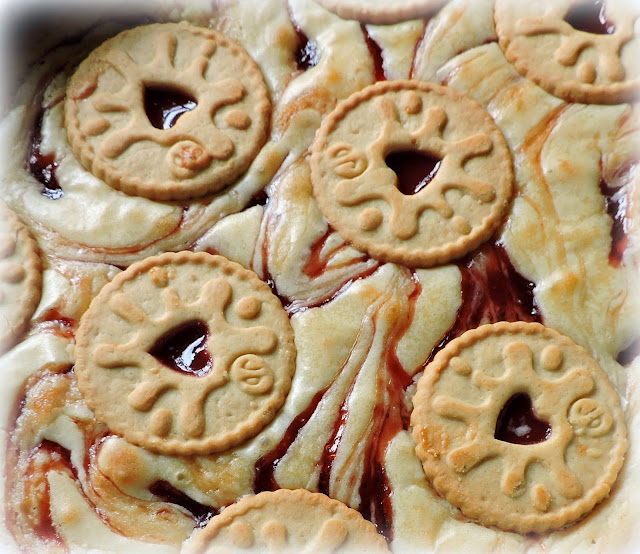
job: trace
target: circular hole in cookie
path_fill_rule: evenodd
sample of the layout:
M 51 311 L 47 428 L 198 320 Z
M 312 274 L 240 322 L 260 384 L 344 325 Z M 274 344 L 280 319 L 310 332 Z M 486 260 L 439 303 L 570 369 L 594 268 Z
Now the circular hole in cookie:
M 212 358 L 206 347 L 209 334 L 208 324 L 200 320 L 192 320 L 184 323 L 168 331 L 158 338 L 148 353 L 153 356 L 161 363 L 171 369 L 187 374 L 202 377 L 209 373 L 212 367 Z
M 413 150 L 400 150 L 389 153 L 385 158 L 385 162 L 389 168 L 393 170 L 397 177 L 397 187 L 400 192 L 405 195 L 412 195 L 418 193 L 434 179 L 441 165 L 441 159 L 424 152 Z
M 550 438 L 552 431 L 550 424 L 535 413 L 530 396 L 525 393 L 517 393 L 508 400 L 503 407 L 497 419 L 494 436 L 498 440 L 514 444 L 527 445 L 543 442 Z
M 607 19 L 605 11 L 606 7 L 606 3 L 602 0 L 581 0 L 571 6 L 564 19 L 568 23 L 576 30 L 598 35 L 611 34 L 615 33 L 615 25 Z
M 195 98 L 184 90 L 167 86 L 145 86 L 144 95 L 144 105 L 145 111 L 150 123 L 157 129 L 166 130 L 174 126 L 177 121 L 183 114 L 196 108 L 197 102 Z

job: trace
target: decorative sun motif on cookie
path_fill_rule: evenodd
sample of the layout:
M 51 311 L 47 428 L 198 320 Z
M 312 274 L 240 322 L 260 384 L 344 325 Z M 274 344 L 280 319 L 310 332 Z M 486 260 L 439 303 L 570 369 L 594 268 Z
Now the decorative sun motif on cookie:
M 618 398 L 607 377 L 594 359 L 567 337 L 537 323 L 501 322 L 468 331 L 447 345 L 426 369 L 418 384 L 412 416 L 416 449 L 426 474 L 438 492 L 466 515 L 484 524 L 522 533 L 547 531 L 577 520 L 607 495 L 621 468 L 626 448 L 626 432 Z
M 373 524 L 363 518 L 361 514 L 339 501 L 319 493 L 314 493 L 304 489 L 279 489 L 275 491 L 265 491 L 253 496 L 246 496 L 213 517 L 203 529 L 195 533 L 185 550 L 185 554 L 208 554 L 244 551 L 282 553 L 352 552 L 389 553 L 386 543 Z
M 121 33 L 94 50 L 80 66 L 70 81 L 65 107 L 65 124 L 70 143 L 76 155 L 90 171 L 113 187 L 128 193 L 160 200 L 174 200 L 191 198 L 220 190 L 245 171 L 266 139 L 270 107 L 269 96 L 261 74 L 256 64 L 241 47 L 215 31 L 181 23 L 143 26 Z
M 181 301 L 178 291 L 171 287 L 162 288 L 161 298 L 165 306 L 165 315 L 155 319 L 151 318 L 130 298 L 123 293 L 115 294 L 108 303 L 113 312 L 128 322 L 136 329 L 126 344 L 98 344 L 94 352 L 95 360 L 98 366 L 108 369 L 127 367 L 137 367 L 142 370 L 143 379 L 128 396 L 128 404 L 135 410 L 146 412 L 153 408 L 159 397 L 171 389 L 179 391 L 182 407 L 179 416 L 179 425 L 188 436 L 200 437 L 204 430 L 204 403 L 212 391 L 229 383 L 230 373 L 233 378 L 231 382 L 250 394 L 263 394 L 269 391 L 274 380 L 267 363 L 256 355 L 272 352 L 278 343 L 274 331 L 264 327 L 238 328 L 228 324 L 223 313 L 231 300 L 232 290 L 228 283 L 220 279 L 211 279 L 204 284 L 200 297 L 196 302 L 186 305 Z M 180 373 L 162 368 L 157 359 L 150 353 L 163 331 L 176 329 L 187 321 L 205 320 L 209 328 L 207 350 L 213 354 L 212 367 L 199 379 L 196 387 Z M 171 428 L 173 417 L 170 411 L 161 407 L 150 419 L 151 431 L 158 436 L 165 436 Z M 244 299 L 251 301 L 252 297 Z
M 494 146 L 486 134 L 479 134 L 457 141 L 447 141 L 441 137 L 448 120 L 446 112 L 441 108 L 428 108 L 423 115 L 424 123 L 416 132 L 409 132 L 401 123 L 396 105 L 390 98 L 378 97 L 373 104 L 383 122 L 377 139 L 367 147 L 367 156 L 356 155 L 359 164 L 346 174 L 344 166 L 347 157 L 353 154 L 348 144 L 334 144 L 329 155 L 335 153 L 336 172 L 349 178 L 338 183 L 335 190 L 338 201 L 345 206 L 354 206 L 372 199 L 383 199 L 391 206 L 389 226 L 393 235 L 400 239 L 409 239 L 418 232 L 418 220 L 421 213 L 428 209 L 434 210 L 445 219 L 453 218 L 454 212 L 444 195 L 450 190 L 455 189 L 471 196 L 478 202 L 485 203 L 493 201 L 496 195 L 492 187 L 487 183 L 471 177 L 463 170 L 464 163 L 471 158 L 489 153 Z M 438 172 L 428 186 L 413 195 L 405 195 L 398 189 L 396 173 L 386 165 L 385 157 L 390 152 L 390 144 L 394 150 L 411 149 L 426 152 L 441 160 Z M 370 232 L 382 223 L 382 214 L 372 207 L 360 215 L 360 226 Z M 411 91 L 406 93 L 403 103 L 409 113 L 418 113 L 423 110 L 419 95 Z M 470 233 L 471 226 L 464 216 L 456 214 L 453 221 L 454 226 L 463 234 Z M 358 167 L 363 171 L 358 174 Z M 367 157 L 370 162 L 367 167 Z
M 81 321 L 76 338 L 76 373 L 80 390 L 99 420 L 134 444 L 171 454 L 206 454 L 223 450 L 254 435 L 275 417 L 288 392 L 295 363 L 293 335 L 286 313 L 268 287 L 255 274 L 220 256 L 185 251 L 148 258 L 131 266 L 112 281 L 94 300 Z
M 581 368 L 572 369 L 557 380 L 548 380 L 540 378 L 533 368 L 533 353 L 525 343 L 513 341 L 504 348 L 503 355 L 506 368 L 502 377 L 491 377 L 479 369 L 472 371 L 469 365 L 460 358 L 453 358 L 450 363 L 454 370 L 468 376 L 476 387 L 487 393 L 485 401 L 480 405 L 474 406 L 445 395 L 438 395 L 432 401 L 436 412 L 446 418 L 465 421 L 474 431 L 472 441 L 449 452 L 446 460 L 456 472 L 467 472 L 488 458 L 499 457 L 503 460 L 502 493 L 511 496 L 519 495 L 525 484 L 525 472 L 530 464 L 539 460 L 545 460 L 545 466 L 559 493 L 568 498 L 577 498 L 582 492 L 582 487 L 578 479 L 567 467 L 564 457 L 566 447 L 573 437 L 571 425 L 566 419 L 554 417 L 556 413 L 565 414 L 576 400 L 592 391 L 594 382 L 588 371 Z M 526 449 L 495 438 L 496 422 L 505 400 L 522 390 L 535 391 L 535 408 L 538 413 L 553 420 L 551 437 L 544 442 L 528 445 Z M 530 489 L 531 499 L 537 509 L 545 512 L 554 494 L 545 485 L 532 485 Z M 553 371 L 559 369 L 562 362 L 562 355 L 556 347 L 550 346 L 545 359 L 552 359 L 553 363 L 547 363 L 545 369 Z
M 621 81 L 625 78 L 625 71 L 620 60 L 620 50 L 633 36 L 634 19 L 621 20 L 616 22 L 615 29 L 611 34 L 597 34 L 585 32 L 576 29 L 564 19 L 563 14 L 556 8 L 547 10 L 544 15 L 535 17 L 524 17 L 516 21 L 516 32 L 526 36 L 532 36 L 548 34 L 557 34 L 561 36 L 561 42 L 554 54 L 555 60 L 560 64 L 566 66 L 575 66 L 578 61 L 580 53 L 587 48 L 595 48 L 599 56 L 599 68 L 590 61 L 584 61 L 576 68 L 578 78 L 585 83 L 594 83 L 600 70 L 605 78 L 612 82 Z
M 189 119 L 199 117 L 211 118 L 220 107 L 237 103 L 245 96 L 246 90 L 238 79 L 230 78 L 211 84 L 203 78 L 210 59 L 216 50 L 217 43 L 210 39 L 205 41 L 189 67 L 179 71 L 175 66 L 174 61 L 176 53 L 177 41 L 175 34 L 168 32 L 158 34 L 156 55 L 148 64 L 138 64 L 122 49 L 111 50 L 103 59 L 128 82 L 118 92 L 105 92 L 92 95 L 91 102 L 98 113 L 128 113 L 128 124 L 108 134 L 102 143 L 100 151 L 106 158 L 115 159 L 134 143 L 147 140 L 171 148 L 165 160 L 174 176 L 179 179 L 190 177 L 206 168 L 214 159 L 227 160 L 235 150 L 230 138 L 213 125 L 195 127 L 188 125 Z M 149 122 L 139 95 L 134 93 L 157 79 L 158 73 L 171 73 L 174 83 L 188 83 L 196 89 L 197 105 L 191 116 L 184 114 L 171 129 L 157 129 Z M 108 119 L 98 116 L 84 123 L 82 130 L 89 135 L 107 134 L 111 127 Z M 242 112 L 246 119 L 250 116 Z
M 451 89 L 431 83 L 413 80 L 379 81 L 342 102 L 324 119 L 313 146 L 310 164 L 314 194 L 324 215 L 345 240 L 377 259 L 414 266 L 427 267 L 462 256 L 488 238 L 501 221 L 509 206 L 513 188 L 512 158 L 503 136 L 488 113 L 477 102 Z

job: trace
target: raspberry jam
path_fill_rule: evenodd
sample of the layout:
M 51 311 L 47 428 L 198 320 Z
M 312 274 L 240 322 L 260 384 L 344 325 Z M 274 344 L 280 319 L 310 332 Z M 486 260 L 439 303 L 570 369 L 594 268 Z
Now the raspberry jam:
M 212 359 L 206 348 L 209 333 L 208 326 L 203 321 L 194 320 L 186 322 L 167 332 L 159 338 L 149 352 L 153 356 L 165 366 L 179 372 L 201 377 L 209 373 L 212 366 Z
M 41 194 L 46 197 L 53 200 L 61 198 L 64 194 L 56 176 L 56 172 L 58 165 L 53 154 L 44 154 L 41 152 L 42 132 L 42 128 L 44 112 L 41 112 L 36 120 L 34 131 L 32 137 L 28 160 L 29 172 L 38 182 L 42 184 Z
M 576 30 L 594 34 L 613 34 L 615 31 L 615 25 L 606 18 L 605 9 L 605 2 L 602 0 L 591 0 L 587 1 L 581 1 L 575 4 L 570 8 L 565 17 L 565 21 L 571 25 Z
M 539 418 L 533 408 L 531 399 L 528 394 L 519 393 L 514 395 L 506 402 L 497 419 L 494 437 L 498 440 L 514 444 L 529 445 L 543 442 L 550 438 L 552 431 L 550 424 Z
M 411 150 L 404 150 L 392 152 L 385 158 L 386 165 L 396 173 L 398 179 L 397 184 L 397 188 L 405 195 L 412 195 L 417 193 L 430 183 L 436 175 L 441 164 L 441 160 L 428 154 L 419 151 Z
M 151 124 L 157 129 L 166 130 L 174 126 L 180 116 L 187 112 L 192 110 L 197 106 L 197 102 L 195 98 L 183 91 L 176 89 L 165 87 L 145 87 L 144 96 L 144 105 L 146 114 Z
M 297 26 L 295 26 L 298 40 L 298 46 L 295 53 L 295 57 L 297 68 L 302 71 L 305 71 L 316 66 L 320 60 L 320 56 L 318 51 L 316 42 L 309 39 L 303 31 Z

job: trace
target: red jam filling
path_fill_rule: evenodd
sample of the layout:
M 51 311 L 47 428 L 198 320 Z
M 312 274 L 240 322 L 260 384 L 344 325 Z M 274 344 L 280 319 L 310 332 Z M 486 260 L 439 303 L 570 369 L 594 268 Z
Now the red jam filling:
M 382 50 L 378 43 L 371 38 L 364 24 L 361 27 L 366 44 L 372 59 L 373 65 L 374 77 L 376 81 L 381 81 L 386 79 L 382 54 Z
M 56 170 L 58 166 L 53 154 L 42 154 L 41 150 L 43 113 L 41 113 L 37 119 L 31 142 L 28 162 L 31 175 L 44 186 L 41 191 L 42 195 L 53 200 L 61 198 L 64 194 L 56 176 Z
M 565 17 L 565 21 L 571 25 L 576 30 L 593 34 L 613 34 L 615 31 L 615 25 L 606 18 L 605 9 L 605 2 L 602 0 L 589 0 L 579 2 L 573 5 L 569 10 Z
M 320 60 L 320 56 L 317 47 L 317 43 L 309 39 L 303 31 L 299 27 L 295 26 L 298 39 L 298 46 L 295 53 L 295 57 L 297 68 L 302 71 L 305 71 L 316 66 Z
M 149 490 L 151 493 L 162 501 L 180 506 L 188 511 L 193 515 L 197 528 L 202 528 L 215 515 L 219 512 L 212 507 L 201 504 L 191 498 L 168 482 L 163 480 L 158 480 L 150 485 Z
M 151 124 L 157 129 L 166 130 L 174 126 L 180 116 L 187 112 L 196 108 L 197 102 L 195 98 L 183 91 L 167 87 L 151 87 L 147 86 L 144 92 L 144 105 L 146 114 Z
M 419 151 L 409 150 L 391 152 L 386 156 L 385 161 L 388 167 L 396 173 L 397 177 L 397 188 L 405 195 L 412 195 L 417 193 L 430 183 L 436 175 L 440 167 L 441 160 L 428 154 Z
M 200 377 L 205 376 L 211 370 L 212 362 L 211 356 L 206 348 L 209 331 L 208 326 L 203 321 L 195 320 L 186 322 L 167 332 L 158 339 L 149 352 L 153 356 L 165 366 L 179 372 Z
M 550 424 L 539 418 L 533 408 L 531 399 L 528 394 L 519 393 L 514 395 L 506 402 L 497 419 L 494 437 L 501 441 L 521 445 L 529 445 L 544 442 L 550 438 L 552 431 Z

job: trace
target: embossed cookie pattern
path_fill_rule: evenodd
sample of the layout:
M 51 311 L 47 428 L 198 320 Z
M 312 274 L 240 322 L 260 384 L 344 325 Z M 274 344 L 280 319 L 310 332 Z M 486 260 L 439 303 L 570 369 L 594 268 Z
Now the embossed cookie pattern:
M 426 474 L 438 492 L 466 515 L 484 524 L 522 533 L 547 531 L 559 528 L 582 517 L 607 495 L 621 468 L 626 447 L 626 428 L 617 395 L 595 360 L 568 338 L 536 323 L 497 323 L 469 331 L 448 345 L 427 369 L 418 386 L 412 419 L 417 450 Z
M 550 93 L 571 102 L 615 104 L 629 101 L 640 94 L 640 75 L 637 64 L 637 48 L 639 37 L 635 28 L 640 12 L 631 2 L 601 2 L 597 0 L 554 0 L 532 2 L 504 0 L 497 0 L 495 10 L 495 22 L 500 44 L 506 56 L 520 72 L 533 80 Z
M 270 112 L 270 102 L 265 83 L 257 66 L 242 48 L 215 31 L 184 24 L 154 24 L 123 32 L 94 50 L 80 66 L 70 81 L 65 107 L 65 125 L 74 152 L 87 168 L 110 185 L 127 193 L 159 200 L 187 199 L 222 190 L 248 167 L 266 139 Z M 163 93 L 170 105 L 173 97 L 188 98 L 182 110 L 160 126 L 149 113 L 150 97 L 162 100 Z
M 325 216 L 341 235 L 376 258 L 410 265 L 429 266 L 461 256 L 487 239 L 502 220 L 510 202 L 513 178 L 510 153 L 500 132 L 484 109 L 467 97 L 435 84 L 417 81 L 390 81 L 376 84 L 357 93 L 338 106 L 325 120 L 313 146 L 311 163 L 314 192 Z M 436 162 L 426 185 L 409 192 L 404 191 L 397 174 L 389 165 L 389 156 L 396 154 L 430 156 Z
M 15 213 L 0 202 L 0 355 L 15 344 L 25 330 L 40 301 L 42 289 L 42 265 L 38 247 L 30 232 Z
M 255 496 L 249 496 L 228 507 L 219 515 L 214 517 L 203 530 L 197 532 L 185 552 L 189 554 L 198 554 L 218 552 L 240 552 L 244 551 L 261 552 L 309 553 L 324 552 L 389 552 L 384 539 L 378 534 L 374 525 L 363 518 L 359 513 L 340 502 L 318 493 L 313 493 L 303 489 L 291 490 L 281 489 L 273 492 L 263 492 Z
M 81 321 L 76 346 L 76 371 L 80 388 L 99 420 L 132 442 L 165 453 L 194 454 L 224 450 L 256 434 L 275 416 L 288 391 L 295 361 L 292 333 L 287 316 L 279 302 L 257 276 L 224 258 L 203 253 L 184 252 L 151 258 L 132 266 L 101 291 Z

